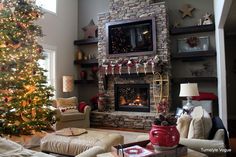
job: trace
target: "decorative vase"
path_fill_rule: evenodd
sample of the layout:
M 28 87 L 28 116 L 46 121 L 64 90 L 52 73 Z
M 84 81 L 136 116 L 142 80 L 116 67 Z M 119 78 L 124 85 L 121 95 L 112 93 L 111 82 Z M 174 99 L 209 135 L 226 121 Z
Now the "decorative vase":
M 98 111 L 101 112 L 105 111 L 105 106 L 106 108 L 105 104 L 106 106 L 106 100 L 104 96 L 99 96 L 98 101 Z
M 149 133 L 149 138 L 153 146 L 156 150 L 171 149 L 176 148 L 179 143 L 180 135 L 175 125 L 171 126 L 164 126 L 152 124 L 152 127 Z
M 83 71 L 80 72 L 80 76 L 81 80 L 87 80 L 87 72 L 83 70 Z

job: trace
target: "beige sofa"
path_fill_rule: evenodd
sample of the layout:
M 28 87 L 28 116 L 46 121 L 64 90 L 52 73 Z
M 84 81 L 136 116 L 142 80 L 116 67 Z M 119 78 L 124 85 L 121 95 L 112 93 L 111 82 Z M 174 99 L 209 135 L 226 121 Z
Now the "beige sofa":
M 222 152 L 220 152 L 220 150 L 225 148 L 224 139 L 224 131 L 223 129 L 219 129 L 216 133 L 213 139 L 212 140 L 202 139 L 194 139 L 180 138 L 180 142 L 179 143 L 186 146 L 191 149 L 208 155 L 210 157 L 217 157 L 226 156 L 226 153 Z M 148 134 L 146 135 L 141 135 L 137 137 L 136 141 L 141 141 L 150 139 Z
M 25 156 L 38 157 L 55 157 L 53 156 L 48 154 L 42 153 L 44 152 L 39 152 L 28 149 L 26 149 L 21 145 L 17 143 L 7 139 L 0 137 L 0 156 L 3 157 L 11 157 L 15 156 L 16 157 L 16 156 L 21 157 Z
M 179 130 L 180 136 L 180 144 L 185 145 L 189 148 L 200 152 L 208 155 L 209 156 L 226 156 L 226 154 L 224 151 L 227 147 L 227 143 L 225 139 L 226 138 L 228 137 L 224 135 L 227 134 L 224 129 L 222 129 L 215 126 L 218 125 L 212 122 L 217 118 L 212 119 L 208 113 L 200 106 L 194 108 L 194 109 L 191 113 L 191 115 L 185 114 L 181 115 L 178 119 L 177 124 L 177 129 Z M 150 137 L 148 135 L 140 136 L 137 138 L 137 141 L 150 139 L 149 138 Z M 211 136 L 210 141 L 208 138 Z
M 84 128 L 89 128 L 90 126 L 90 115 L 91 107 L 86 105 L 83 112 L 79 112 L 76 107 L 77 104 L 78 106 L 78 101 L 76 97 L 72 97 L 70 98 L 59 98 L 55 100 L 54 105 L 56 108 L 56 113 L 57 121 L 55 124 L 55 129 L 58 130 L 65 128 L 71 127 Z M 69 109 L 64 109 L 66 108 L 71 108 Z

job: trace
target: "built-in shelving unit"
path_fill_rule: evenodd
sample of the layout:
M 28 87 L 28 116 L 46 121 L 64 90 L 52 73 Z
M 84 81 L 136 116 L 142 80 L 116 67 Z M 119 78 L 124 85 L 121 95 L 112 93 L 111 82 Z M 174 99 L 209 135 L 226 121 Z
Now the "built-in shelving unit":
M 87 67 L 98 66 L 98 60 L 96 59 L 92 59 L 88 60 L 74 60 L 74 64 L 77 65 L 81 65 L 81 67 Z
M 171 35 L 175 35 L 188 34 L 194 33 L 207 32 L 214 31 L 215 29 L 215 25 L 213 24 L 209 24 L 211 25 L 206 25 L 194 26 L 184 27 L 180 27 L 172 28 L 170 32 Z
M 84 45 L 97 44 L 98 42 L 98 38 L 90 38 L 92 39 L 88 39 L 76 40 L 74 41 L 74 45 Z
M 172 52 L 171 57 L 172 66 L 174 70 L 181 70 L 182 66 L 183 67 L 183 71 L 173 71 L 171 82 L 172 82 L 172 100 L 178 107 L 178 104 L 182 104 L 182 102 L 180 98 L 179 97 L 180 84 L 183 83 L 198 83 L 199 89 L 199 91 L 204 91 L 209 88 L 210 90 L 208 91 L 214 91 L 215 88 L 217 88 L 217 77 L 215 77 L 212 73 L 202 70 L 205 72 L 199 73 L 200 74 L 195 76 L 191 71 L 190 73 L 190 69 L 194 69 L 193 65 L 194 66 L 200 66 L 195 68 L 197 69 L 202 67 L 201 66 L 205 63 L 212 63 L 211 65 L 216 65 L 213 62 L 216 57 L 217 53 L 214 49 L 214 44 L 210 43 L 208 43 L 209 50 L 200 51 L 178 52 L 177 48 L 172 50 L 177 50 L 174 52 Z M 192 36 L 200 37 L 204 35 L 205 36 L 209 36 L 209 42 L 215 40 L 210 40 L 211 37 L 212 39 L 214 35 L 213 33 L 215 29 L 215 25 L 213 24 L 209 24 L 211 25 L 203 25 L 184 27 L 179 27 L 170 29 L 170 35 L 172 35 L 172 39 L 176 40 L 186 38 Z M 215 67 L 210 67 L 213 68 Z
M 77 84 L 96 84 L 97 82 L 97 80 L 75 80 L 74 83 Z
M 172 82 L 175 83 L 187 83 L 185 82 L 194 83 L 198 83 L 207 82 L 216 83 L 217 81 L 217 77 L 180 77 L 176 78 L 172 78 Z
M 199 57 L 197 58 L 207 57 L 211 57 L 216 56 L 216 51 L 212 50 L 208 50 L 210 51 L 203 51 L 189 52 L 173 53 L 171 57 L 173 59 L 187 59 L 191 58 L 195 57 L 193 58 Z

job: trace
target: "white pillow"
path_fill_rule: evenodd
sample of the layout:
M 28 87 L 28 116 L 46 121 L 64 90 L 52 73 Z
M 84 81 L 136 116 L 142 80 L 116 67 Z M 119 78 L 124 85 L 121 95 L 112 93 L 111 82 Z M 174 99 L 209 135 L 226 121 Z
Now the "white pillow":
M 184 114 L 183 114 L 178 118 L 177 123 L 177 130 L 179 131 L 181 139 L 182 138 L 186 138 L 188 137 L 189 127 L 192 119 L 191 116 L 186 113 Z
M 60 107 L 69 107 L 76 106 L 78 104 L 78 100 L 77 97 L 71 97 L 69 98 L 57 98 L 56 100 L 58 109 Z
M 212 127 L 212 121 L 210 115 L 200 106 L 196 107 L 195 107 L 191 114 L 192 118 L 192 122 L 190 124 L 188 136 L 188 138 L 202 138 L 207 139 L 209 135 L 209 133 Z

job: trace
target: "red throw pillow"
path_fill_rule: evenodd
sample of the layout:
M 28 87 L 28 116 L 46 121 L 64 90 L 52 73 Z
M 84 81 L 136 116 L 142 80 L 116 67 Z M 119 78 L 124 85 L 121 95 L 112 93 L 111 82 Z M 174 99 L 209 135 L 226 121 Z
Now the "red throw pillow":
M 78 111 L 82 113 L 83 113 L 85 108 L 87 105 L 84 101 L 83 101 L 79 103 L 77 107 Z

